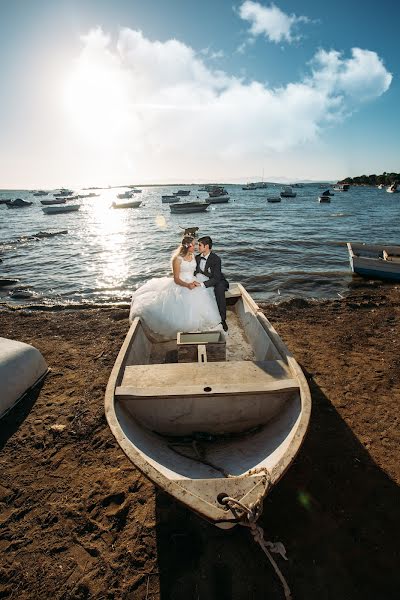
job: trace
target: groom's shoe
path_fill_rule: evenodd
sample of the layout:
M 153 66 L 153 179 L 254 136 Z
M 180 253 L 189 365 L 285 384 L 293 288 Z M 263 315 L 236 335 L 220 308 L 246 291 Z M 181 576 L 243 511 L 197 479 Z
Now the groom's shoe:
M 228 331 L 228 326 L 225 320 L 223 320 L 221 321 L 222 327 L 225 332 Z

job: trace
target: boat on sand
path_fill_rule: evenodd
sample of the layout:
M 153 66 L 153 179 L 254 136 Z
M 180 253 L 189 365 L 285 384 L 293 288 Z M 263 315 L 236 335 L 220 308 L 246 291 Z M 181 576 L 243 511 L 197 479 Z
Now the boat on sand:
M 4 415 L 33 387 L 38 384 L 41 380 L 48 372 L 48 368 L 45 360 L 39 351 L 31 345 L 10 339 L 0 337 L 0 418 Z
M 231 499 L 261 511 L 263 500 L 289 468 L 301 446 L 309 424 L 311 405 L 310 391 L 303 373 L 273 327 L 241 284 L 232 284 L 227 295 L 229 332 L 227 336 L 221 331 L 178 334 L 176 339 L 158 339 L 139 316 L 134 318 L 110 375 L 105 396 L 105 412 L 108 423 L 121 448 L 136 467 L 161 489 L 205 519 L 223 529 L 231 528 L 245 518 L 245 511 L 226 505 Z

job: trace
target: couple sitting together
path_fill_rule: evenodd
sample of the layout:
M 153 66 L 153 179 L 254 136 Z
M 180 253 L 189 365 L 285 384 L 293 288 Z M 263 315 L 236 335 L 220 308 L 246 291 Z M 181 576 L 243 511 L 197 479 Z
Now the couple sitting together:
M 202 331 L 216 328 L 220 325 L 227 332 L 225 291 L 230 287 L 221 270 L 221 259 L 212 250 L 212 239 L 208 236 L 201 237 L 198 241 L 198 248 L 199 254 L 194 255 L 195 247 L 195 241 L 193 237 L 185 236 L 172 259 L 173 278 L 168 277 L 156 278 L 147 282 L 133 294 L 130 315 L 130 320 L 137 316 L 141 317 L 152 331 L 165 337 L 176 337 L 177 331 Z

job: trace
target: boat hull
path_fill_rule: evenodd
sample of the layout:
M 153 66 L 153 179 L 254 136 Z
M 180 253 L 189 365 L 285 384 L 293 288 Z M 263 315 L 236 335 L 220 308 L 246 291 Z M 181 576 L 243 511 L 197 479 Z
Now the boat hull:
M 39 351 L 32 346 L 21 342 L 4 338 L 0 338 L 0 379 L 1 383 L 0 406 L 0 418 L 6 414 L 26 393 L 30 389 L 39 383 L 42 378 L 47 374 L 48 368 L 45 360 Z
M 116 209 L 135 208 L 139 208 L 141 204 L 141 201 L 129 201 L 127 202 L 123 202 L 119 203 L 113 202 L 112 204 L 112 208 Z
M 170 210 L 172 214 L 190 213 L 194 213 L 203 212 L 207 210 L 210 204 L 209 202 L 205 203 L 178 203 L 170 205 Z
M 232 306 L 228 311 L 229 332 L 236 340 L 240 330 L 251 341 L 252 359 L 196 363 L 150 364 L 149 357 L 154 355 L 153 335 L 139 318 L 134 319 L 115 364 L 108 383 L 105 398 L 105 412 L 108 423 L 121 448 L 138 469 L 163 490 L 201 516 L 221 528 L 230 528 L 240 521 L 240 516 L 228 512 L 220 499 L 226 494 L 248 505 L 261 505 L 268 491 L 276 484 L 292 463 L 301 446 L 308 427 L 311 409 L 310 392 L 302 371 L 269 322 L 241 285 L 237 284 L 227 294 Z M 235 344 L 232 338 L 232 349 L 243 351 L 243 343 Z
M 59 214 L 64 213 L 75 212 L 79 210 L 80 209 L 80 205 L 66 205 L 60 204 L 62 205 L 46 206 L 42 207 L 42 211 L 46 214 Z
M 350 264 L 352 272 L 363 277 L 377 279 L 396 281 L 400 281 L 400 246 L 389 246 L 354 244 L 347 243 L 349 254 Z

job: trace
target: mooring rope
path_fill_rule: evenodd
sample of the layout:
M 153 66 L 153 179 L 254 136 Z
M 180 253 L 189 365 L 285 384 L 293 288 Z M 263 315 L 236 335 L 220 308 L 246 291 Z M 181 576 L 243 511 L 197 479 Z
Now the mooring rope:
M 264 539 L 264 529 L 256 523 L 262 511 L 262 507 L 261 503 L 251 508 L 239 501 L 231 497 L 227 496 L 219 502 L 228 506 L 236 518 L 238 518 L 237 508 L 242 512 L 241 519 L 238 524 L 249 528 L 254 540 L 258 543 L 268 558 L 282 584 L 286 600 L 292 600 L 290 589 L 283 575 L 270 552 L 279 554 L 287 561 L 285 546 L 281 542 L 273 543 Z

